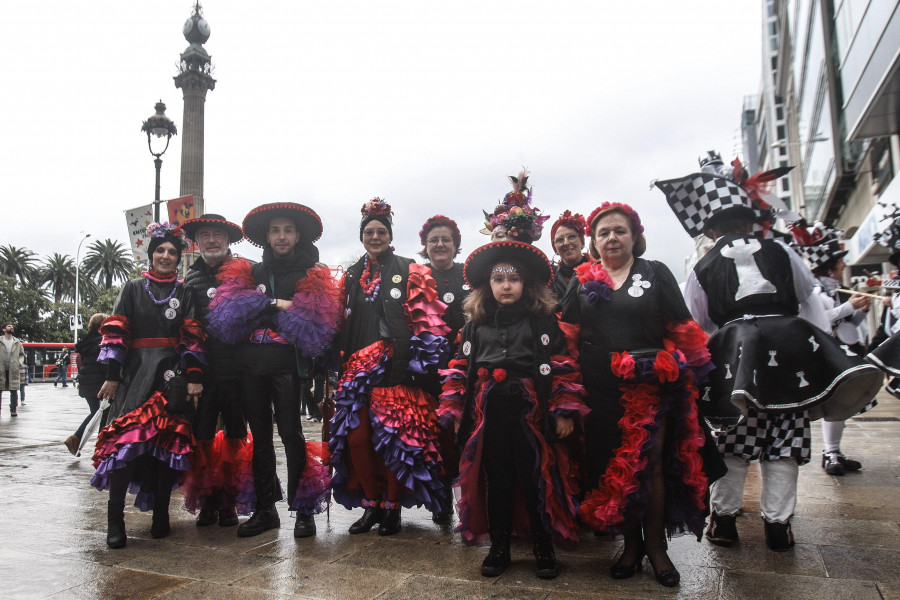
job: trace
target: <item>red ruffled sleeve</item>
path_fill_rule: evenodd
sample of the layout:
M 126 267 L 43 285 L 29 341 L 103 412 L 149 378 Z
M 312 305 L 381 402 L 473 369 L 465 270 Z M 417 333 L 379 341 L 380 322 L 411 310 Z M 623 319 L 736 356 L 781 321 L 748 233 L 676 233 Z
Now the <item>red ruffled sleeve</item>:
M 440 404 L 436 411 L 441 425 L 446 427 L 449 422 L 457 423 L 461 420 L 464 406 L 468 372 L 468 360 L 464 358 L 450 360 L 447 369 L 442 369 L 438 371 L 442 378 L 442 392 L 440 396 Z

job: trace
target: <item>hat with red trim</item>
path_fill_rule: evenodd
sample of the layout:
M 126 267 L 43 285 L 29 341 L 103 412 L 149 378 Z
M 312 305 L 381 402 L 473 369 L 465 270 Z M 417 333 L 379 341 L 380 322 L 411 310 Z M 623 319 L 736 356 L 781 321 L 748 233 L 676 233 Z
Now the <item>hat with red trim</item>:
M 550 261 L 542 251 L 531 244 L 509 240 L 501 240 L 484 245 L 473 251 L 466 260 L 463 273 L 467 282 L 472 288 L 476 288 L 488 281 L 492 269 L 498 262 L 515 261 L 542 285 L 549 285 L 552 279 L 553 273 Z
M 831 261 L 845 256 L 849 253 L 844 249 L 839 237 L 843 232 L 839 230 L 825 227 L 823 223 L 818 223 L 813 227 L 809 227 L 804 219 L 790 225 L 791 232 L 793 236 L 792 245 L 795 249 L 807 262 L 811 269 L 822 267 Z
M 233 223 L 226 220 L 222 215 L 208 213 L 196 218 L 185 221 L 181 226 L 185 233 L 191 240 L 195 240 L 197 231 L 203 227 L 216 227 L 226 231 L 229 239 L 229 244 L 237 243 L 242 240 L 244 236 L 241 227 Z
M 268 244 L 267 233 L 270 221 L 276 218 L 287 218 L 294 222 L 300 235 L 301 242 L 311 244 L 319 239 L 323 230 L 321 220 L 317 213 L 305 205 L 284 202 L 266 204 L 255 208 L 248 213 L 243 222 L 244 235 L 250 242 L 259 247 L 264 247 Z

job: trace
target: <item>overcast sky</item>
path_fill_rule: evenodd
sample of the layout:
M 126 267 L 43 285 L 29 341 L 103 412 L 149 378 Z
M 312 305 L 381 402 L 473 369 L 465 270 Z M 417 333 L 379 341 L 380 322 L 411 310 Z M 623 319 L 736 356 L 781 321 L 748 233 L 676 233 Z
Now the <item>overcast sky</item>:
M 683 260 L 694 248 L 650 180 L 684 175 L 697 169 L 697 156 L 714 147 L 730 158 L 739 152 L 742 98 L 759 90 L 761 8 L 759 2 L 496 0 L 341 2 L 207 0 L 201 4 L 212 33 L 205 47 L 212 57 L 217 83 L 206 102 L 205 208 L 238 223 L 255 205 L 282 200 L 308 204 L 320 214 L 325 228 L 319 246 L 323 260 L 334 265 L 363 252 L 358 237 L 359 208 L 369 197 L 382 196 L 394 207 L 394 246 L 407 257 L 419 251 L 418 232 L 425 218 L 440 212 L 458 221 L 463 234 L 461 259 L 488 239 L 480 233 L 483 209 L 491 210 L 510 188 L 506 176 L 529 168 L 536 206 L 552 217 L 538 246 L 550 254 L 549 226 L 565 208 L 586 214 L 606 199 L 631 203 L 643 217 L 649 242 L 647 257 L 664 260 L 680 280 L 684 278 Z M 4 85 L 0 100 L 4 122 L 0 153 L 3 234 L 0 243 L 27 247 L 41 255 L 57 252 L 74 256 L 81 231 L 128 242 L 123 211 L 153 201 L 155 167 L 140 128 L 160 98 L 181 133 L 183 101 L 173 82 L 181 52 L 188 47 L 181 28 L 192 12 L 192 0 L 3 1 L 0 5 L 0 53 Z M 179 196 L 180 134 L 163 157 L 162 198 Z M 256 259 L 260 253 L 244 241 L 234 251 Z

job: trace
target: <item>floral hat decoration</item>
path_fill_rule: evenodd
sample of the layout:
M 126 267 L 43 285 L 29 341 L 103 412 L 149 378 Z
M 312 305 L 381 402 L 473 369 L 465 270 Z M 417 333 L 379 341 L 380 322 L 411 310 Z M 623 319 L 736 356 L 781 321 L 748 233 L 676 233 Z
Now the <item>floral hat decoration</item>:
M 369 221 L 376 220 L 383 224 L 388 230 L 390 238 L 393 239 L 392 224 L 392 217 L 393 213 L 390 205 L 380 197 L 375 197 L 362 205 L 361 212 L 362 217 L 360 222 L 359 233 L 360 241 L 362 241 L 363 233 L 363 229 Z
M 531 243 L 540 239 L 544 222 L 548 220 L 550 216 L 541 216 L 541 210 L 531 205 L 532 189 L 527 186 L 529 174 L 528 170 L 523 170 L 516 176 L 508 176 L 514 190 L 507 194 L 490 215 L 484 210 L 485 226 L 480 232 L 489 235 L 497 226 L 504 226 L 510 239 L 527 243 Z
M 145 231 L 145 236 L 151 239 L 148 245 L 148 258 L 151 257 L 158 246 L 165 242 L 169 242 L 174 245 L 178 255 L 178 259 L 180 263 L 182 252 L 190 245 L 182 228 L 177 225 L 173 225 L 168 222 L 163 223 L 152 223 L 148 225 Z

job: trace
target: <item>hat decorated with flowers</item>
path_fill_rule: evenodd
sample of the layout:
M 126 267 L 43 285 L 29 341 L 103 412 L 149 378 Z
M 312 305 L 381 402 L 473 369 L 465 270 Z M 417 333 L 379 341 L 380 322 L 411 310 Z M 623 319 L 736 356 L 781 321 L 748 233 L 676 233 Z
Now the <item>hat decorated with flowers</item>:
M 529 174 L 527 170 L 523 170 L 516 176 L 508 176 L 514 190 L 507 194 L 490 215 L 484 210 L 485 226 L 480 232 L 489 235 L 499 226 L 504 226 L 508 239 L 529 243 L 536 241 L 541 238 L 544 221 L 549 220 L 549 216 L 541 216 L 541 211 L 531 203 L 532 195 L 532 189 L 527 186 Z
M 359 236 L 361 241 L 363 236 L 363 229 L 370 221 L 375 220 L 383 224 L 388 229 L 389 235 L 393 240 L 392 223 L 392 217 L 393 213 L 390 204 L 379 197 L 375 197 L 363 204 L 360 212 L 362 216 L 359 228 L 360 232 Z
M 148 257 L 152 256 L 157 247 L 166 242 L 172 243 L 177 252 L 179 262 L 180 262 L 182 253 L 188 246 L 188 242 L 182 227 L 165 222 L 163 223 L 152 223 L 148 225 L 145 231 L 145 236 L 150 238 L 148 246 Z

